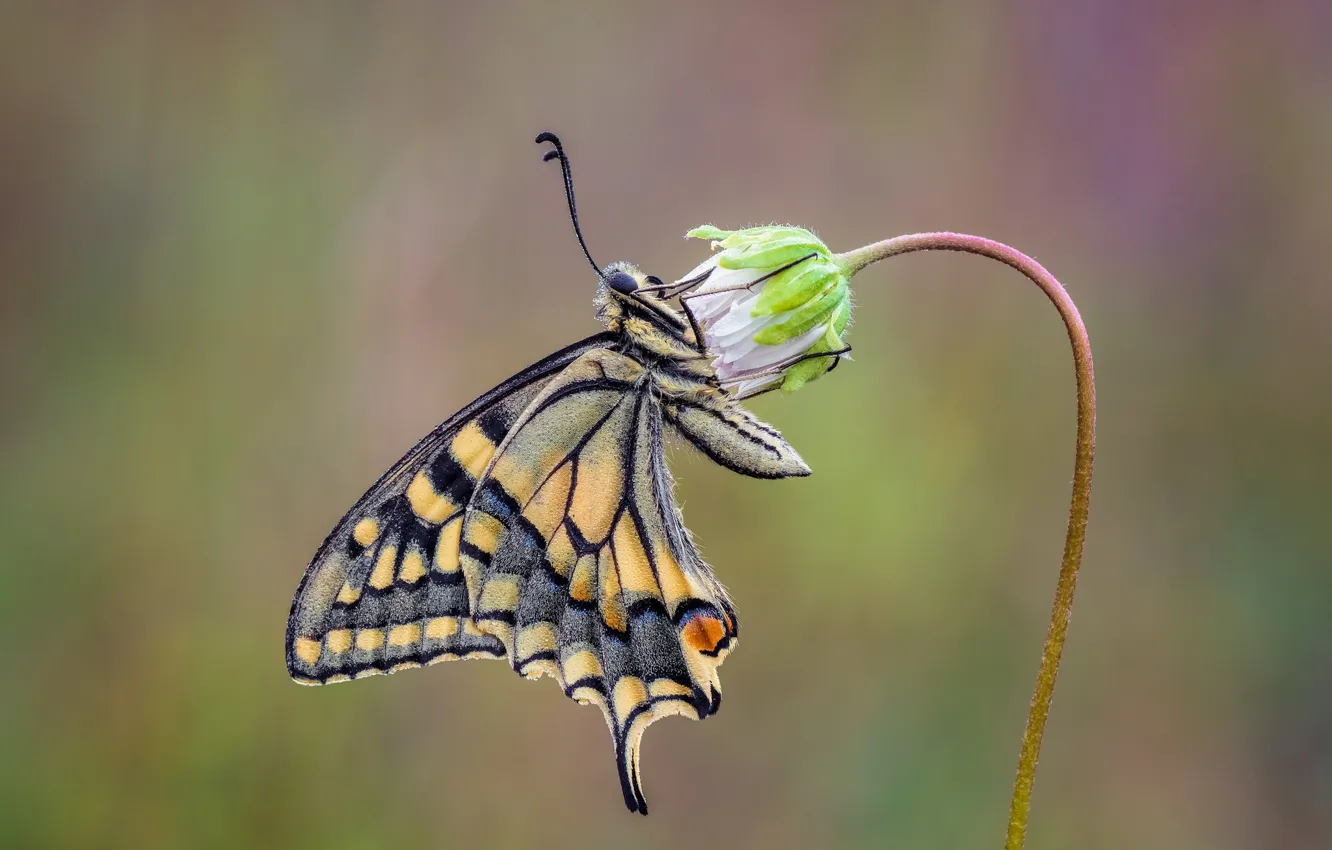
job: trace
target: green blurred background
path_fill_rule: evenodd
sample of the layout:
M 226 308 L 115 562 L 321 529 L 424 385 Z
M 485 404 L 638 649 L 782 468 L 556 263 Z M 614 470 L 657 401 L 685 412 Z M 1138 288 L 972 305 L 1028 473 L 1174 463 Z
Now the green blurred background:
M 1073 385 L 1066 336 L 1048 302 L 1013 271 L 972 257 L 916 254 L 857 277 L 856 360 L 796 395 L 755 401 L 815 468 L 812 479 L 774 483 L 742 479 L 680 451 L 673 462 L 688 522 L 740 608 L 745 637 L 723 670 L 727 705 L 708 723 L 662 722 L 645 739 L 646 820 L 624 812 L 601 716 L 494 663 L 458 664 L 317 690 L 291 684 L 281 657 L 285 614 L 305 562 L 333 522 L 404 447 L 471 398 L 547 352 L 593 331 L 592 280 L 569 230 L 557 173 L 531 139 L 541 129 L 561 132 L 572 154 L 588 241 L 601 262 L 627 258 L 670 280 L 703 259 L 707 246 L 679 239 L 691 225 L 793 222 L 812 226 L 838 251 L 909 230 L 956 229 L 998 238 L 1034 254 L 1067 284 L 1088 322 L 1100 377 L 1099 463 L 1083 580 L 1036 790 L 1030 848 L 1325 848 L 1332 845 L 1332 554 L 1328 541 L 1332 433 L 1332 7 L 1318 0 L 924 2 L 327 4 L 5 3 L 0 11 L 0 480 L 1 553 L 0 843 L 33 848 L 728 847 L 995 848 L 1062 543 L 1072 459 Z

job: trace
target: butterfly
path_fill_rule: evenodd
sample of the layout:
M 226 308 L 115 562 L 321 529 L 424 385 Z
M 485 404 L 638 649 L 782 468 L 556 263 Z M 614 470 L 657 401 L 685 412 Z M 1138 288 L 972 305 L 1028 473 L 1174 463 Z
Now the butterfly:
M 599 278 L 594 304 L 605 329 L 531 365 L 455 413 L 416 444 L 362 496 L 320 545 L 296 591 L 285 636 L 289 674 L 300 684 L 327 684 L 457 659 L 504 658 L 522 677 L 553 677 L 570 699 L 600 707 L 609 728 L 625 804 L 631 812 L 648 813 L 638 770 L 640 738 L 651 722 L 675 714 L 699 720 L 717 712 L 722 700 L 718 668 L 736 644 L 739 628 L 734 605 L 694 546 L 675 500 L 662 446 L 670 434 L 732 471 L 759 478 L 806 476 L 811 470 L 777 430 L 746 412 L 734 390 L 717 379 L 686 300 L 699 280 L 667 284 L 624 262 L 601 268 L 591 259 L 578 224 L 568 159 L 558 138 L 544 132 L 536 141 L 553 143 L 545 159 L 559 158 L 575 234 Z

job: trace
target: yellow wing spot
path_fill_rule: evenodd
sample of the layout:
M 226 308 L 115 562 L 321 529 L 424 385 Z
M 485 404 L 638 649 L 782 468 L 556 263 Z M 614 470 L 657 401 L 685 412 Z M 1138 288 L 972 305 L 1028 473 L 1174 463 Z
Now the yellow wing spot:
M 348 629 L 331 630 L 326 637 L 326 644 L 328 649 L 331 653 L 338 654 L 344 653 L 350 649 L 352 642 L 352 632 Z
M 379 524 L 374 518 L 363 518 L 356 525 L 353 530 L 353 539 L 362 546 L 369 546 L 379 536 Z
M 649 693 L 651 697 L 679 696 L 688 698 L 693 696 L 691 688 L 669 679 L 660 678 L 652 681 L 649 686 Z
M 474 510 L 470 512 L 465 525 L 463 537 L 468 543 L 489 554 L 493 554 L 496 548 L 499 535 L 503 529 L 501 522 L 489 514 Z
M 370 652 L 378 649 L 384 644 L 384 635 L 381 629 L 364 629 L 357 632 L 356 637 L 356 646 L 359 650 Z
M 547 557 L 553 570 L 562 577 L 567 578 L 572 574 L 577 558 L 576 552 L 564 526 L 561 525 L 550 540 L 547 550 Z
M 464 635 L 472 636 L 481 636 L 485 634 L 470 617 L 462 621 Z
M 302 661 L 308 664 L 315 664 L 319 659 L 321 652 L 321 644 L 318 640 L 306 637 L 299 637 L 295 641 L 294 647 L 296 656 Z
M 426 569 L 423 557 L 419 549 L 413 547 L 405 554 L 398 576 L 400 581 L 410 584 L 414 583 L 426 575 Z
M 599 602 L 602 620 L 608 627 L 620 632 L 627 632 L 627 616 L 621 594 L 621 585 L 615 560 L 608 545 L 601 550 L 599 558 L 599 574 L 601 590 Z
M 572 654 L 563 661 L 564 678 L 566 682 L 572 683 L 588 677 L 598 678 L 604 675 L 603 667 L 598 657 L 591 650 L 584 650 Z
M 434 568 L 443 572 L 456 572 L 459 567 L 458 558 L 460 534 L 463 520 L 459 517 L 451 521 L 442 528 L 439 537 L 434 555 Z
M 388 641 L 391 646 L 400 647 L 414 644 L 420 642 L 421 630 L 419 623 L 396 625 L 389 632 Z
M 639 705 L 647 700 L 648 696 L 644 682 L 639 677 L 627 676 L 617 680 L 613 689 L 613 704 L 617 721 L 622 721 Z
M 430 619 L 427 623 L 425 633 L 427 638 L 438 639 L 445 639 L 457 633 L 459 628 L 458 621 L 456 617 L 439 617 Z
M 615 550 L 615 562 L 618 568 L 619 577 L 625 591 L 644 593 L 659 597 L 659 589 L 646 553 L 632 516 L 626 511 L 616 524 L 613 535 Z
M 408 499 L 413 512 L 426 523 L 439 524 L 458 509 L 449 498 L 435 491 L 424 469 L 416 474 L 407 490 Z
M 482 582 L 482 564 L 474 558 L 469 556 L 465 557 L 460 555 L 460 567 L 463 577 L 463 583 L 467 593 L 469 609 L 475 610 L 478 604 L 478 598 Z
M 542 652 L 555 652 L 557 643 L 555 628 L 551 623 L 543 622 L 525 627 L 519 631 L 516 641 L 516 658 L 521 660 Z
M 353 604 L 359 600 L 361 593 L 360 589 L 353 588 L 345 582 L 337 597 L 337 601 L 345 605 L 349 605 Z
M 524 677 L 529 680 L 535 680 L 547 676 L 558 679 L 558 674 L 559 670 L 557 666 L 554 662 L 547 659 L 541 659 L 527 663 L 521 672 Z
M 531 447 L 520 444 L 511 447 L 497 457 L 489 475 L 490 480 L 498 482 L 513 499 L 521 504 L 530 501 L 540 481 L 562 456 L 557 456 L 553 453 L 548 457 L 537 454 Z
M 518 581 L 517 576 L 496 575 L 490 578 L 483 587 L 480 600 L 480 611 L 512 611 L 516 609 L 518 598 Z
M 388 587 L 392 583 L 397 551 L 397 546 L 386 545 L 381 549 L 375 566 L 369 578 L 369 586 L 381 590 Z
M 673 614 L 676 606 L 682 601 L 689 598 L 703 598 L 705 595 L 702 589 L 687 576 L 664 541 L 658 539 L 654 544 L 654 553 L 657 570 L 656 576 L 668 610 Z
M 569 508 L 569 515 L 587 540 L 597 543 L 607 539 L 613 518 L 622 498 L 623 473 L 619 458 L 620 447 L 614 438 L 618 436 L 610 427 L 603 427 L 584 449 L 578 463 L 577 482 Z
M 564 464 L 543 484 L 532 499 L 522 511 L 524 517 L 531 522 L 546 541 L 550 539 L 563 520 L 573 468 L 571 464 Z
M 605 702 L 600 693 L 593 688 L 588 686 L 584 686 L 574 689 L 570 694 L 570 698 L 574 699 L 579 705 L 595 705 L 602 708 L 605 712 Z
M 471 422 L 461 430 L 453 440 L 450 449 L 455 460 L 476 479 L 480 477 L 494 452 L 496 447 L 485 435 L 476 422 Z
M 581 556 L 575 567 L 570 584 L 570 595 L 575 601 L 588 602 L 596 599 L 596 577 L 597 569 L 595 556 L 591 554 Z

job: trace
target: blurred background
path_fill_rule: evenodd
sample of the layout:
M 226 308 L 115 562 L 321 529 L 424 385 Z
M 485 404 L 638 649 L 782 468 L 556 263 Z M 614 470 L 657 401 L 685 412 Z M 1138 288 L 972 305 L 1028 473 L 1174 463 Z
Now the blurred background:
M 1100 380 L 1099 459 L 1083 579 L 1037 782 L 1030 848 L 1324 848 L 1332 845 L 1332 315 L 1326 244 L 1332 233 L 1332 6 L 1305 2 L 916 2 L 876 3 L 4 4 L 0 38 L 0 615 L 0 828 L 6 846 L 42 848 L 684 847 L 965 848 L 998 847 L 1064 531 L 1073 452 L 1073 382 L 1066 335 L 1049 303 L 1012 270 L 970 256 L 913 254 L 858 276 L 853 362 L 792 397 L 767 396 L 752 405 L 803 453 L 816 475 L 787 483 L 746 480 L 679 450 L 673 462 L 688 523 L 740 608 L 744 638 L 723 669 L 727 705 L 707 723 L 663 722 L 647 734 L 642 763 L 651 817 L 624 812 L 602 717 L 495 663 L 456 664 L 317 690 L 290 683 L 281 641 L 291 596 L 311 553 L 344 510 L 410 443 L 476 395 L 554 349 L 594 331 L 591 277 L 569 229 L 558 175 L 531 138 L 557 130 L 573 156 L 584 228 L 600 263 L 626 258 L 669 280 L 697 264 L 708 248 L 679 238 L 690 226 L 791 222 L 812 226 L 838 251 L 911 230 L 956 229 L 1000 239 L 1033 254 L 1066 283 L 1088 321 Z

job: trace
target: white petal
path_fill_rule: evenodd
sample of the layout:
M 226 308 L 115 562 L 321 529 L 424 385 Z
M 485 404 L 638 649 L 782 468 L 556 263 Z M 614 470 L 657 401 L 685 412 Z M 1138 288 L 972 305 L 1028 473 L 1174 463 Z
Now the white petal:
M 750 339 L 761 330 L 780 321 L 780 317 L 763 317 L 759 319 L 755 319 L 745 316 L 743 322 L 737 322 L 725 333 L 708 332 L 708 346 L 717 353 L 724 355 L 729 349 L 746 339 Z M 735 315 L 734 310 L 727 318 Z
M 770 271 L 769 269 L 727 269 L 718 267 L 695 292 L 713 292 L 720 289 L 730 289 L 738 287 L 746 287 Z
M 733 293 L 719 293 L 700 298 L 691 298 L 687 303 L 696 320 L 705 327 L 711 324 L 726 314 L 735 299 Z
M 711 329 L 712 333 L 719 336 L 726 336 L 740 328 L 749 326 L 773 317 L 753 317 L 752 312 L 761 292 L 750 293 L 741 291 L 741 297 L 736 299 L 725 316 L 717 321 Z
M 737 395 L 745 395 L 751 392 L 767 388 L 784 379 L 784 375 L 779 374 L 762 378 L 745 381 L 740 383 L 733 388 Z
M 777 345 L 756 345 L 754 349 L 729 363 L 730 370 L 736 374 L 757 373 L 769 369 L 804 353 L 826 332 L 826 325 L 822 324 L 799 336 Z
M 696 319 L 705 329 L 726 315 L 740 300 L 749 299 L 751 305 L 761 287 L 751 291 L 747 288 L 762 275 L 763 270 L 728 270 L 719 268 L 714 271 L 687 302 Z M 705 297 L 696 297 L 699 293 Z
M 719 359 L 722 362 L 733 363 L 760 346 L 760 344 L 754 340 L 752 335 L 748 335 L 732 343 L 721 350 L 721 355 Z

